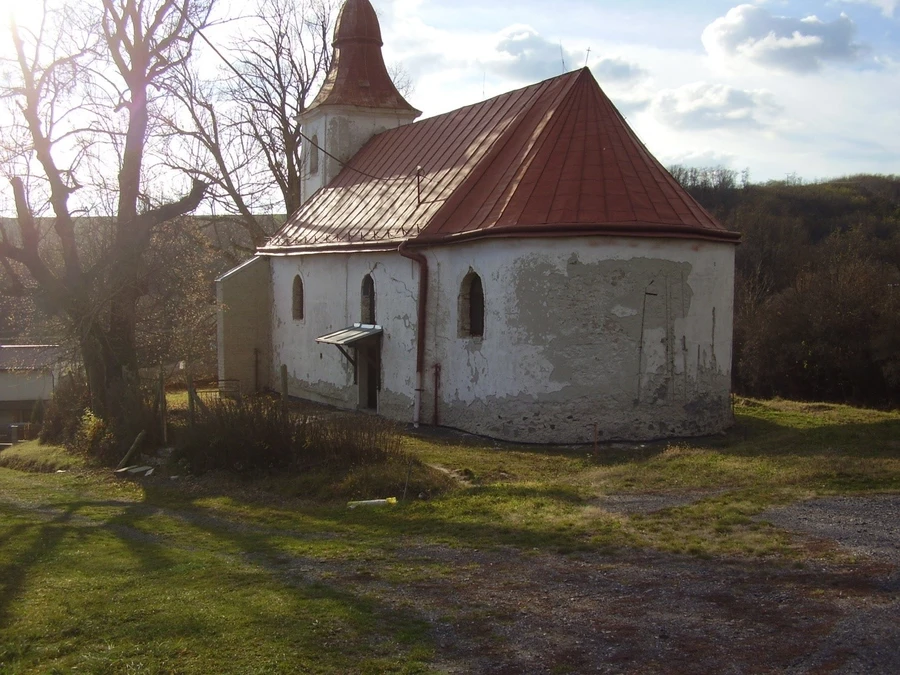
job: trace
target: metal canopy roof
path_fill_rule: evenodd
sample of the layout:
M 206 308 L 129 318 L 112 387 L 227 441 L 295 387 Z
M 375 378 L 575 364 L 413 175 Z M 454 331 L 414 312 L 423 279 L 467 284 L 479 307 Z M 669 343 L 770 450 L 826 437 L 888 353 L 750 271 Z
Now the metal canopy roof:
M 356 323 L 351 326 L 316 338 L 316 342 L 341 346 L 352 346 L 354 343 L 382 334 L 384 329 L 378 325 L 373 325 Z
M 480 237 L 536 237 L 606 235 L 633 237 L 675 237 L 737 243 L 741 235 L 726 229 L 688 194 L 648 151 L 598 85 L 588 69 L 579 70 L 414 124 L 403 126 L 374 136 L 328 186 L 315 194 L 259 252 L 275 254 L 379 245 L 386 247 L 408 238 L 411 244 L 435 244 Z

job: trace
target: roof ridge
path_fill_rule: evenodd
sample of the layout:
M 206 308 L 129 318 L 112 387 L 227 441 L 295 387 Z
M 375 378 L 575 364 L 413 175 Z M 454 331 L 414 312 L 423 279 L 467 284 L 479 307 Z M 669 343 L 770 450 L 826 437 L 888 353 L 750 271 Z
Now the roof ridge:
M 571 73 L 549 79 L 532 86 L 534 93 L 529 103 L 516 115 L 516 119 L 494 140 L 490 149 L 464 180 L 453 192 L 442 207 L 435 213 L 422 229 L 419 236 L 428 236 L 430 230 L 438 230 L 465 201 L 469 194 L 492 166 L 497 157 L 501 154 L 525 122 L 536 112 L 535 106 L 548 91 L 552 82 L 563 82 L 561 90 L 553 95 L 553 99 L 562 103 L 579 77 L 572 77 L 573 73 L 581 73 L 573 70 Z M 535 125 L 542 133 L 546 126 L 555 116 L 556 108 L 551 105 L 547 107 L 550 114 L 542 123 L 539 119 Z M 529 89 L 527 87 L 520 90 L 514 90 L 511 94 Z
M 559 104 L 551 109 L 547 120 L 534 142 L 528 147 L 523 149 L 522 159 L 518 166 L 509 184 L 517 186 L 511 190 L 504 188 L 504 192 L 507 193 L 504 205 L 497 213 L 498 222 L 501 220 L 517 195 L 522 178 L 526 175 L 543 148 L 559 125 L 563 120 L 562 115 L 565 110 L 566 119 L 575 105 L 575 101 L 584 79 L 584 72 L 588 69 L 581 69 L 578 76 L 574 78 L 572 83 L 560 96 Z M 524 200 L 526 205 L 530 196 Z
M 729 231 L 683 187 L 677 181 L 668 170 L 649 150 L 646 145 L 615 105 L 611 105 L 614 112 L 621 122 L 621 126 L 639 148 L 643 159 L 662 170 L 662 176 L 678 198 L 695 216 L 699 215 L 709 220 L 714 226 L 724 231 Z M 601 89 L 600 95 L 605 96 Z
M 558 142 L 573 112 L 577 121 L 579 107 L 579 95 L 583 94 L 585 82 L 584 71 L 582 71 L 565 98 L 554 113 L 554 124 L 545 129 L 542 134 L 545 138 L 535 153 L 535 158 L 540 154 L 548 140 L 551 132 L 556 132 L 556 142 Z M 563 159 L 564 166 L 569 157 L 573 139 L 569 139 Z M 564 171 L 560 171 L 556 178 L 556 188 L 554 192 L 555 198 L 559 193 L 559 187 Z M 548 219 L 554 208 L 554 200 L 550 200 L 547 206 L 547 214 L 544 219 Z M 533 192 L 525 202 L 525 210 L 533 197 Z M 593 79 L 588 70 L 588 78 Z M 578 87 L 574 84 L 583 85 Z M 534 145 L 538 143 L 537 138 Z M 595 81 L 595 86 L 599 88 Z

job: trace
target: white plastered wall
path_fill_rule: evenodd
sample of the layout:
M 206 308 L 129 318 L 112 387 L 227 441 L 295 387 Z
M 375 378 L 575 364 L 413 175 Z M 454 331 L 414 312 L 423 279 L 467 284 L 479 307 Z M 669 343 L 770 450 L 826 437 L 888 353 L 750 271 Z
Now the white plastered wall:
M 413 112 L 359 108 L 348 106 L 324 106 L 307 112 L 303 120 L 303 133 L 309 139 L 317 139 L 319 150 L 308 145 L 304 159 L 302 191 L 302 199 L 304 203 L 314 194 L 336 177 L 346 163 L 374 136 L 380 133 L 412 122 L 418 114 Z M 318 170 L 312 174 L 310 162 L 313 152 L 318 153 Z M 416 167 L 411 167 L 410 172 L 414 175 Z
M 359 404 L 359 386 L 355 384 L 353 368 L 336 346 L 316 343 L 318 337 L 360 322 L 362 281 L 367 274 L 372 276 L 376 295 L 376 321 L 383 329 L 381 348 L 381 388 L 379 393 L 378 412 L 387 417 L 403 421 L 411 420 L 414 396 L 416 356 L 415 332 L 418 289 L 416 263 L 395 253 L 355 253 L 286 256 L 272 259 L 274 297 L 273 352 L 275 372 L 284 364 L 288 368 L 289 394 L 341 407 L 354 408 Z M 300 274 L 304 292 L 304 314 L 302 320 L 294 320 L 292 313 L 293 279 Z
M 655 438 L 709 434 L 722 430 L 731 422 L 730 389 L 734 267 L 734 245 L 724 243 L 636 238 L 584 237 L 568 239 L 498 239 L 426 249 L 430 280 L 422 420 L 499 438 L 542 443 L 591 442 L 596 431 L 599 440 Z M 315 338 L 360 320 L 362 278 L 371 273 L 376 287 L 377 322 L 384 327 L 379 413 L 393 419 L 412 422 L 414 402 L 418 264 L 395 253 L 292 255 L 272 260 L 274 296 L 273 370 L 287 364 L 291 394 L 343 407 L 356 407 L 360 399 L 352 368 L 335 346 L 315 344 Z M 481 338 L 460 336 L 459 296 L 463 279 L 472 270 L 481 276 L 485 295 L 485 329 Z M 293 278 L 299 273 L 303 281 L 305 314 L 301 322 L 291 318 Z
M 424 418 L 433 420 L 433 364 L 440 363 L 438 423 L 496 437 L 542 443 L 590 442 L 596 429 L 599 440 L 654 438 L 706 434 L 721 430 L 731 422 L 730 385 L 734 270 L 734 245 L 683 240 L 595 237 L 591 238 L 492 240 L 437 248 L 426 253 L 431 261 L 433 287 L 429 310 L 428 366 Z M 481 275 L 485 297 L 484 337 L 459 337 L 459 295 L 463 279 L 471 270 Z
M 268 258 L 259 256 L 245 262 L 216 280 L 217 298 L 217 332 L 218 376 L 220 381 L 237 381 L 242 392 L 254 392 L 273 385 L 271 347 L 272 340 L 270 328 L 272 322 L 271 303 L 272 294 L 271 281 L 271 271 Z
M 49 371 L 0 371 L 0 401 L 28 401 L 49 400 L 53 393 L 54 385 L 54 375 Z

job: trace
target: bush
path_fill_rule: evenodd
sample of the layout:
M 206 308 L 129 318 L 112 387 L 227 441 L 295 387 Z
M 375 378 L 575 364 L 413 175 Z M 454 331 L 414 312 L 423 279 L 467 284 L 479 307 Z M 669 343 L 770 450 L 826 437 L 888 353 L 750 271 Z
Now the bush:
M 79 427 L 74 439 L 70 446 L 72 450 L 87 457 L 95 459 L 101 463 L 112 465 L 121 460 L 121 454 L 115 433 L 105 421 L 88 409 L 84 411 L 81 417 Z
M 62 378 L 44 412 L 39 438 L 42 444 L 63 445 L 69 449 L 104 465 L 114 466 L 119 462 L 127 449 L 142 430 L 149 431 L 146 442 L 151 443 L 158 442 L 158 416 L 154 409 L 152 392 L 139 386 L 125 388 L 112 394 L 118 402 L 121 413 L 118 418 L 107 420 L 98 417 L 90 410 L 90 395 L 86 381 L 81 375 L 69 374 Z
M 311 416 L 283 413 L 279 403 L 269 398 L 253 397 L 240 402 L 221 400 L 212 404 L 207 414 L 202 414 L 194 426 L 184 429 L 174 458 L 184 463 L 191 473 L 199 474 L 218 469 L 237 471 L 307 470 L 327 467 L 332 468 L 374 464 L 400 455 L 401 436 L 396 425 L 377 417 L 364 417 L 354 424 Z
M 38 438 L 42 444 L 49 444 L 72 445 L 79 431 L 84 411 L 89 408 L 90 402 L 89 391 L 85 380 L 81 377 L 71 373 L 60 379 L 53 396 L 44 412 L 43 421 Z

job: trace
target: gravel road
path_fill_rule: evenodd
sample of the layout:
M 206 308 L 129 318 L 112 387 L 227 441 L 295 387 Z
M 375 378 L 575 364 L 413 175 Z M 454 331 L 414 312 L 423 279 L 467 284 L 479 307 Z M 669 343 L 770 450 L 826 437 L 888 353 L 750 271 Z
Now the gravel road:
M 844 497 L 824 498 L 798 502 L 787 507 L 769 510 L 759 517 L 781 528 L 819 538 L 832 540 L 853 551 L 900 567 L 900 494 L 869 497 Z

